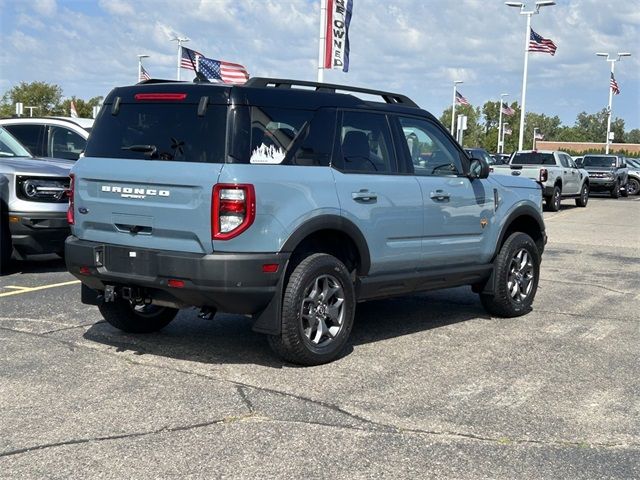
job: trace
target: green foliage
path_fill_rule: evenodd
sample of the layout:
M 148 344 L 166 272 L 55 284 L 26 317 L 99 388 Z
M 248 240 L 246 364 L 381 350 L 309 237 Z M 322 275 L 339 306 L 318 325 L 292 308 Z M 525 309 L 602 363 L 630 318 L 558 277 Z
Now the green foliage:
M 640 129 L 633 129 L 631 130 L 625 134 L 624 139 L 624 143 L 640 143 Z
M 60 86 L 37 81 L 32 83 L 23 82 L 13 87 L 4 93 L 0 102 L 0 117 L 7 117 L 15 114 L 15 103 L 22 102 L 25 106 L 31 106 L 36 107 L 33 112 L 33 116 L 47 116 L 51 115 L 66 116 L 70 116 L 70 105 L 71 99 L 62 100 L 63 92 Z M 74 97 L 71 98 L 75 101 L 77 113 L 81 117 L 92 118 L 92 107 L 101 104 L 103 97 L 94 97 L 87 101 Z M 25 115 L 29 115 L 29 111 L 25 109 Z

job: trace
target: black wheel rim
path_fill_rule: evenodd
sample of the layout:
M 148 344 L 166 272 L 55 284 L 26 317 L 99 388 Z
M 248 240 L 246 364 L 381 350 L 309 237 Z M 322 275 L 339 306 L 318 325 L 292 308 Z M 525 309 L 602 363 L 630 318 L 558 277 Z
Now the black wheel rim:
M 636 180 L 632 180 L 628 182 L 627 189 L 629 195 L 636 195 L 640 189 L 640 182 L 634 181 Z

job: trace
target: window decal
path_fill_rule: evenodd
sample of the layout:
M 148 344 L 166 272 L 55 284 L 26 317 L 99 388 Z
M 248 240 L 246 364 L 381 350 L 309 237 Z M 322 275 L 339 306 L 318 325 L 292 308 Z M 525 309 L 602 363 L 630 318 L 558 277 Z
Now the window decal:
M 263 143 L 254 149 L 251 155 L 250 163 L 255 164 L 280 164 L 284 161 L 286 154 L 285 150 L 272 145 L 268 146 Z

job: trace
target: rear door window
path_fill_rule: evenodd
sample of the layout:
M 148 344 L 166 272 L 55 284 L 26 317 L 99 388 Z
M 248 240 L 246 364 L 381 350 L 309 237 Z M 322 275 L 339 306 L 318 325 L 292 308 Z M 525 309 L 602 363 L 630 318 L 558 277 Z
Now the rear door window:
M 35 156 L 43 157 L 47 155 L 43 147 L 44 125 L 31 125 L 23 124 L 21 125 L 7 125 L 4 127 Z
M 198 116 L 198 104 L 156 103 L 140 103 L 121 103 L 116 114 L 112 114 L 112 105 L 105 105 L 92 130 L 85 152 L 87 157 L 95 157 L 160 160 L 186 162 L 223 163 L 225 158 L 225 150 L 227 105 L 209 105 L 204 115 Z

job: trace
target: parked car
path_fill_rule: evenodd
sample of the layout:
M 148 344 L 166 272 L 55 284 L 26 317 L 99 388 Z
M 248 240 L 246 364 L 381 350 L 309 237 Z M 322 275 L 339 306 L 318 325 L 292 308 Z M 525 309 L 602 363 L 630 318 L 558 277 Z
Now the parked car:
M 590 180 L 591 188 L 594 192 L 608 191 L 613 198 L 625 197 L 628 196 L 627 185 L 629 173 L 624 157 L 617 155 L 600 155 L 588 154 L 583 157 L 582 164 L 583 168 L 588 172 Z
M 494 174 L 518 176 L 532 179 L 539 183 L 542 187 L 547 208 L 551 211 L 559 211 L 562 198 L 574 198 L 577 206 L 586 207 L 591 186 L 587 172 L 577 166 L 569 155 L 560 151 L 531 150 L 516 152 L 511 159 L 509 164 L 505 166 L 494 166 Z
M 74 162 L 63 160 L 48 160 L 36 159 L 13 137 L 4 128 L 0 128 L 0 273 L 7 270 L 14 249 L 20 255 L 55 253 L 63 254 L 65 238 L 70 234 L 66 216 L 68 205 L 69 172 Z
M 503 153 L 495 153 L 491 155 L 494 159 L 496 164 L 501 165 L 508 164 L 511 155 Z
M 626 189 L 629 195 L 635 195 L 640 194 L 640 159 L 625 158 L 628 169 L 628 180 Z
M 529 312 L 537 289 L 541 256 L 546 240 L 539 186 L 524 178 L 488 176 L 488 164 L 469 158 L 437 119 L 402 94 L 295 80 L 252 78 L 244 86 L 167 82 L 115 88 L 106 98 L 82 158 L 73 166 L 69 216 L 73 231 L 66 243 L 66 266 L 82 283 L 82 302 L 97 305 L 106 321 L 120 330 L 139 333 L 157 331 L 172 321 L 180 307 L 197 306 L 206 317 L 217 311 L 252 315 L 255 330 L 266 334 L 272 348 L 286 360 L 308 366 L 331 361 L 340 354 L 351 332 L 357 301 L 470 284 L 489 313 L 510 318 Z M 376 95 L 380 103 L 359 99 L 358 94 Z
M 16 117 L 0 119 L 0 126 L 4 127 L 37 157 L 48 157 L 77 160 L 81 152 L 85 149 L 87 139 L 94 121 L 93 119 L 64 117 Z

